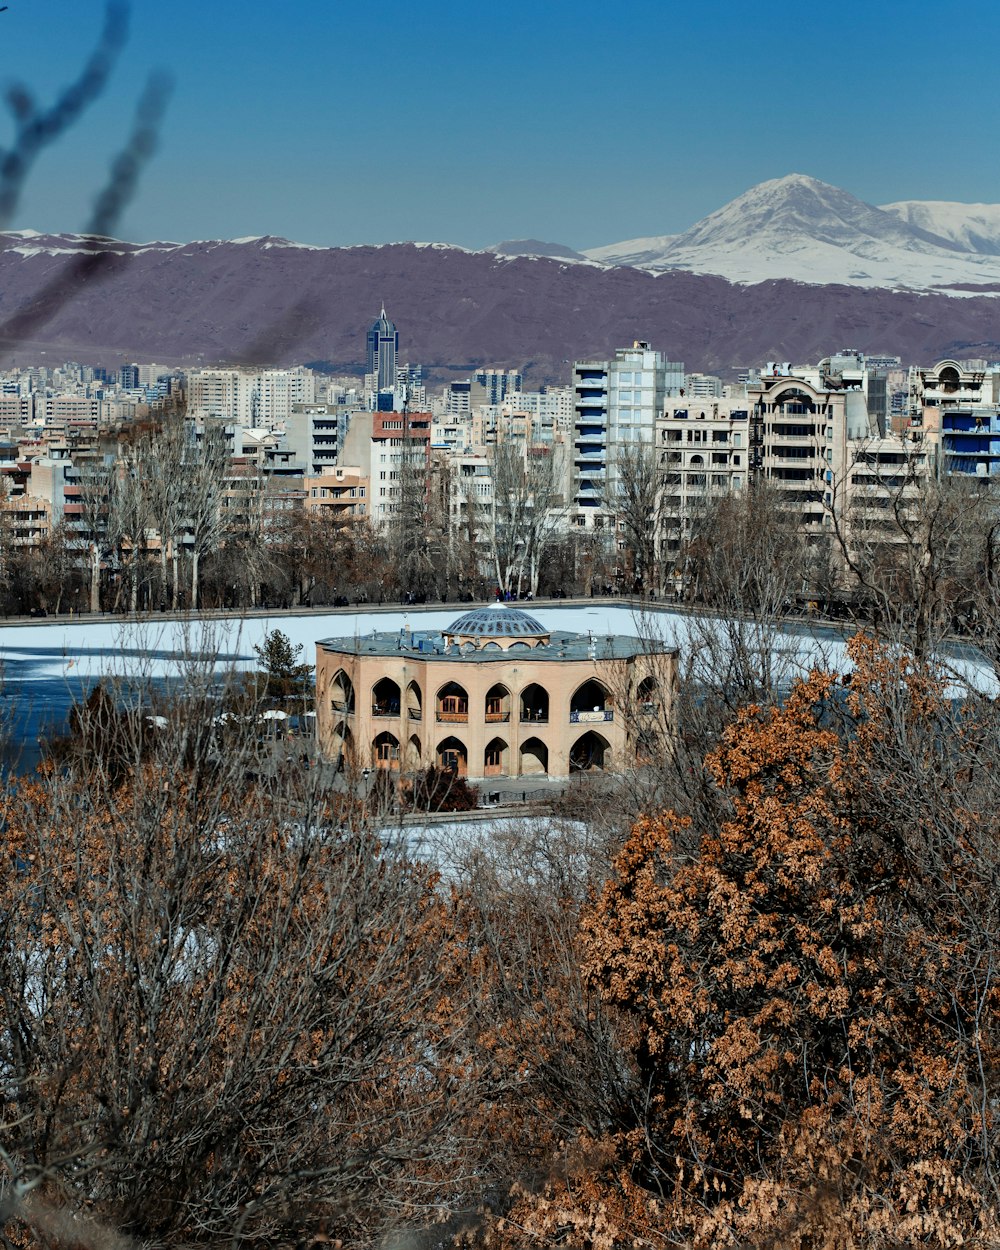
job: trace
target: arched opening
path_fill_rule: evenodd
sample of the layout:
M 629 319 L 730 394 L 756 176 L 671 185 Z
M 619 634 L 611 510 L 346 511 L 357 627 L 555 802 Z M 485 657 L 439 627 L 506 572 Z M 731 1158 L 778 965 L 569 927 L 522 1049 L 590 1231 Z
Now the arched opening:
M 510 718 L 510 691 L 502 684 L 498 683 L 491 687 L 485 697 L 485 719 L 487 723 L 495 723 L 508 722 Z
M 414 734 L 408 739 L 406 753 L 406 767 L 408 771 L 414 771 L 420 768 L 422 756 L 421 744 L 418 736 Z
M 372 717 L 398 717 L 400 710 L 400 688 L 396 682 L 388 678 L 382 678 L 372 687 Z
M 498 737 L 493 739 L 487 744 L 484 754 L 484 776 L 488 777 L 495 776 L 505 776 L 509 774 L 509 751 L 508 744 L 502 739 Z
M 372 745 L 372 760 L 375 767 L 382 768 L 399 768 L 400 752 L 399 741 L 393 734 L 386 731 L 376 736 Z
M 661 759 L 663 755 L 663 740 L 659 729 L 655 724 L 651 723 L 640 727 L 636 736 L 636 760 L 638 765 L 650 765 Z
M 437 749 L 437 762 L 440 769 L 448 772 L 452 772 L 461 777 L 465 777 L 468 772 L 468 759 L 466 747 L 460 740 L 453 736 L 447 738 L 440 743 Z
M 522 723 L 547 723 L 549 718 L 549 697 L 546 689 L 536 683 L 531 683 L 522 690 L 520 698 L 520 719 Z
M 589 731 L 576 740 L 570 752 L 569 763 L 571 773 L 598 770 L 606 770 L 610 765 L 611 748 L 609 743 L 599 734 L 593 731 Z
M 570 723 L 602 722 L 614 719 L 608 692 L 601 682 L 590 678 L 572 696 L 570 704 Z
M 531 775 L 548 774 L 548 747 L 539 739 L 533 736 L 520 745 L 520 775 Z
M 951 393 L 959 389 L 960 381 L 960 375 L 958 369 L 952 365 L 948 365 L 941 369 L 939 375 L 939 387 L 947 393 Z
M 330 757 L 337 771 L 342 771 L 353 767 L 355 762 L 354 753 L 354 740 L 350 727 L 343 721 L 339 721 L 335 725 L 331 735 L 330 744 Z
M 420 688 L 416 681 L 411 681 L 406 687 L 406 710 L 407 718 L 411 721 L 420 721 L 422 717 L 422 696 Z
M 340 668 L 334 676 L 330 685 L 329 692 L 332 709 L 335 713 L 348 714 L 353 714 L 355 709 L 355 699 L 353 685 L 344 670 Z
M 658 703 L 658 684 L 653 676 L 645 676 L 637 687 L 637 702 L 640 713 L 647 715 L 655 714 L 659 710 Z
M 468 722 L 468 696 L 466 690 L 456 682 L 449 682 L 438 692 L 437 701 L 437 721 L 442 722 Z

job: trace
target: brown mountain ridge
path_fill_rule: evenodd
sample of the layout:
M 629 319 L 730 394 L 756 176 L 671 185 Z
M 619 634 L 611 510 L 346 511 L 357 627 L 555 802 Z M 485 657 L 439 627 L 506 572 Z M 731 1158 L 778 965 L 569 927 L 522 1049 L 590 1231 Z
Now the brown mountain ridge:
M 900 355 L 907 362 L 928 363 L 949 355 L 1000 357 L 1000 294 L 948 295 L 775 280 L 740 286 L 714 276 L 675 271 L 653 275 L 639 270 L 467 251 L 442 245 L 399 244 L 342 248 L 307 248 L 273 238 L 228 242 L 132 245 L 108 240 L 94 244 L 75 236 L 12 234 L 0 236 L 0 357 L 4 364 L 71 358 L 86 363 L 111 363 L 122 358 L 178 364 L 325 362 L 338 370 L 356 370 L 363 359 L 364 334 L 383 301 L 400 332 L 401 356 L 436 371 L 484 365 L 525 368 L 530 384 L 567 380 L 570 361 L 644 339 L 692 369 L 719 373 L 773 359 L 809 362 L 845 346 Z

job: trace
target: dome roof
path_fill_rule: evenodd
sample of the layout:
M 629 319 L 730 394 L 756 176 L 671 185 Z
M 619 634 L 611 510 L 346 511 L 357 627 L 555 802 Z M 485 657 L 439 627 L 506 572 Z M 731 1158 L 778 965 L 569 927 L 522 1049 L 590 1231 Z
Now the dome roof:
M 498 604 L 475 609 L 457 619 L 442 632 L 447 635 L 466 637 L 499 638 L 528 637 L 534 638 L 547 637 L 550 632 L 538 620 L 522 610 Z

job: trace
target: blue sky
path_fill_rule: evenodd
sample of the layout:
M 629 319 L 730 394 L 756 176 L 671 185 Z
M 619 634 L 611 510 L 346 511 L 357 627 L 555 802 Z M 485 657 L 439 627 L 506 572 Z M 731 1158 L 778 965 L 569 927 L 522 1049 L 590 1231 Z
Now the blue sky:
M 462 4 L 454 0 L 273 0 L 134 0 L 131 37 L 107 95 L 40 163 L 14 224 L 46 231 L 80 228 L 148 72 L 165 68 L 176 84 L 159 152 L 118 233 L 132 239 L 236 237 L 269 233 L 322 245 L 436 239 L 475 247 L 528 236 L 585 248 L 640 235 L 678 232 L 757 182 L 792 172 L 810 173 L 875 203 L 912 198 L 1000 202 L 996 86 L 989 71 L 989 52 L 1000 31 L 995 4 L 841 0 L 836 6 L 741 0 L 702 0 L 683 5 L 647 0 L 511 0 Z M 78 67 L 101 21 L 102 0 L 9 0 L 0 17 L 0 82 L 22 81 L 48 100 Z M 2 119 L 0 147 L 11 132 Z

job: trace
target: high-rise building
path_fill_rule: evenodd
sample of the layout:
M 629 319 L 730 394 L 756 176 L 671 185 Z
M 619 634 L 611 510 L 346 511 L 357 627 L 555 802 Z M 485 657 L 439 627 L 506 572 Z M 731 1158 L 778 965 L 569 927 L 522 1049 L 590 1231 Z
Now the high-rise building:
M 583 524 L 602 525 L 612 509 L 617 486 L 617 459 L 621 448 L 653 444 L 655 425 L 667 396 L 679 393 L 684 384 L 684 364 L 670 360 L 644 342 L 636 341 L 631 348 L 618 349 L 613 360 L 575 361 L 573 373 L 574 407 L 574 440 L 573 501 Z
M 379 318 L 372 325 L 367 335 L 367 349 L 366 374 L 374 376 L 374 390 L 378 393 L 393 390 L 396 384 L 396 357 L 399 345 L 399 336 L 394 324 L 388 320 L 383 304 Z

